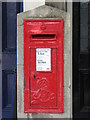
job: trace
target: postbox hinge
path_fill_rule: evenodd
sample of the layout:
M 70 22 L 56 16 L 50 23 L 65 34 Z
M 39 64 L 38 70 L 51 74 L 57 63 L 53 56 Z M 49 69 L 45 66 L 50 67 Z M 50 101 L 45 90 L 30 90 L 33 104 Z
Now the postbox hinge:
M 29 77 L 29 91 L 30 89 L 30 75 Z

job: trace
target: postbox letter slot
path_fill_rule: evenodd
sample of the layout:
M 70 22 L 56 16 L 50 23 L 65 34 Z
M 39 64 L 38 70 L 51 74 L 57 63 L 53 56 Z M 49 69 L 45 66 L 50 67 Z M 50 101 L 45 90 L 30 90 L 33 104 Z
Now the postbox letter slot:
M 32 34 L 32 39 L 38 39 L 36 40 L 45 39 L 47 40 L 48 39 L 55 39 L 56 37 L 56 35 L 54 34 Z

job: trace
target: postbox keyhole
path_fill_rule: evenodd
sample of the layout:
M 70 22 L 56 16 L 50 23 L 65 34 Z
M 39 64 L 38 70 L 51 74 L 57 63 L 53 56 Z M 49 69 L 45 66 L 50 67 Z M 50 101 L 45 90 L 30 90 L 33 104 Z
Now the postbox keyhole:
M 36 77 L 35 73 L 33 76 L 34 80 Z

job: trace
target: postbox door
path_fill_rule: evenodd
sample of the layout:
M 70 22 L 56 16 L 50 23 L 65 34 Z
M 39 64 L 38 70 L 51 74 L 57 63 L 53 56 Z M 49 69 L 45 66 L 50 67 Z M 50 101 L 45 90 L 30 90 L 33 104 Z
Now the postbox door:
M 57 84 L 56 67 L 57 67 L 56 64 L 57 61 L 56 57 L 57 49 L 55 48 L 30 48 L 30 59 L 29 57 L 30 63 L 29 61 L 30 65 L 30 82 L 29 80 L 30 88 L 30 106 L 32 107 L 36 107 L 34 108 L 39 107 L 41 108 L 46 107 L 44 108 L 49 107 L 56 107 L 57 105 Z

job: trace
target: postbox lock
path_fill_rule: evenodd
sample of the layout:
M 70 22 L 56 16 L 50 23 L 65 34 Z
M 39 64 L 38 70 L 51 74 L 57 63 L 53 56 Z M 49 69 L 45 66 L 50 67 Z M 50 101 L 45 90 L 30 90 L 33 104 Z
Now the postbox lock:
M 33 76 L 34 80 L 36 77 L 35 73 Z

